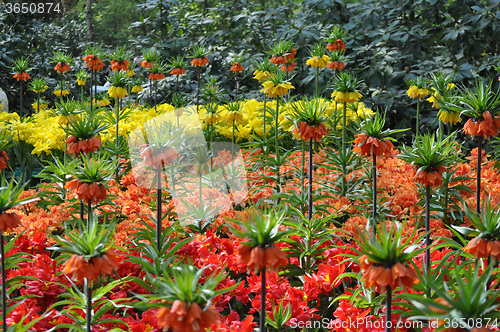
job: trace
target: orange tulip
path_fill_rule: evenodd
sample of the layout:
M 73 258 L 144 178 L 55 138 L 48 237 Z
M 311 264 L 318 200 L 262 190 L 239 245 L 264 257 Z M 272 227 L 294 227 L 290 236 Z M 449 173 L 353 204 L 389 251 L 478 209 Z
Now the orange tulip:
M 21 225 L 20 219 L 18 215 L 14 213 L 10 213 L 2 212 L 0 214 L 0 233 L 8 232 L 9 231 L 15 228 L 20 225 Z

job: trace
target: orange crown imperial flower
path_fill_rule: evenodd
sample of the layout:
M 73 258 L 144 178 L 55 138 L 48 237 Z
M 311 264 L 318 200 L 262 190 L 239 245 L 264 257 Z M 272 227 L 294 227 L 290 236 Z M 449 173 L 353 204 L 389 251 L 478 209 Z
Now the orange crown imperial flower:
M 333 61 L 328 64 L 328 68 L 332 70 L 341 70 L 345 68 L 345 63 L 343 62 Z
M 64 65 L 60 62 L 59 62 L 55 65 L 54 70 L 59 72 L 62 73 L 66 72 L 70 70 L 70 67 L 68 63 L 65 63 Z
M 326 47 L 327 50 L 332 51 L 343 51 L 346 49 L 346 45 L 345 44 L 341 39 L 337 39 L 334 43 L 328 43 Z
M 97 204 L 99 202 L 105 200 L 107 196 L 107 192 L 105 186 L 99 183 L 93 183 L 81 182 L 80 183 L 78 179 L 74 179 L 66 183 L 65 188 L 68 189 L 76 189 L 77 196 L 85 202 L 91 201 L 93 204 Z
M 485 240 L 476 237 L 469 241 L 468 245 L 464 249 L 464 251 L 470 253 L 476 258 L 488 258 L 492 256 L 497 260 L 500 260 L 500 241 Z
M 146 60 L 142 60 L 140 64 L 143 68 L 150 68 L 152 67 L 152 63 Z
M 2 234 L 11 230 L 21 225 L 20 219 L 18 215 L 14 213 L 10 213 L 2 212 L 0 214 L 0 234 Z
M 388 285 L 393 289 L 398 287 L 403 288 L 411 288 L 414 284 L 418 283 L 417 275 L 412 267 L 406 266 L 399 262 L 398 262 L 390 267 L 380 265 L 376 265 L 372 262 L 368 260 L 366 256 L 361 256 L 361 267 L 364 271 L 363 274 L 364 282 L 366 287 L 375 287 L 377 291 L 381 293 L 386 291 Z
M 200 332 L 209 329 L 213 324 L 217 325 L 220 321 L 219 313 L 210 305 L 203 310 L 197 303 L 192 303 L 188 306 L 185 301 L 177 300 L 173 301 L 172 308 L 164 307 L 159 310 L 157 314 L 157 325 L 165 331 L 170 329 L 174 332 Z
M 91 69 L 93 71 L 98 71 L 102 70 L 105 66 L 101 59 L 93 54 L 88 54 L 90 55 L 87 55 L 82 58 L 86 63 L 87 67 Z
M 122 70 L 127 72 L 131 69 L 128 68 L 130 64 L 131 63 L 127 60 L 123 60 L 119 62 L 115 60 L 112 60 L 111 63 L 111 69 L 114 71 L 122 71 Z
M 31 78 L 27 72 L 21 72 L 23 73 L 16 72 L 13 77 L 15 79 L 19 81 L 24 81 L 30 79 L 32 79 Z
M 3 150 L 0 154 L 0 169 L 5 169 L 7 167 L 7 163 L 9 160 L 9 159 L 6 152 L 4 151 Z
M 366 133 L 361 133 L 356 135 L 354 142 L 354 147 L 353 151 L 361 155 L 370 156 L 374 155 L 376 156 L 387 155 L 391 155 L 394 148 L 394 146 L 391 141 L 387 139 L 381 140 L 375 137 L 368 137 Z
M 81 282 L 86 278 L 89 281 L 95 281 L 100 275 L 105 276 L 112 274 L 118 267 L 118 254 L 112 249 L 108 249 L 102 256 L 94 257 L 87 261 L 81 256 L 74 254 L 64 264 L 63 272 L 69 275 L 71 275 L 74 280 Z
M 294 132 L 298 133 L 302 139 L 302 140 L 307 141 L 311 138 L 317 142 L 320 142 L 323 137 L 327 135 L 327 131 L 325 126 L 322 122 L 318 125 L 310 125 L 305 121 L 301 121 L 296 129 L 294 129 Z
M 416 176 L 415 181 L 425 186 L 430 185 L 428 186 L 435 187 L 441 185 L 442 181 L 442 172 L 446 172 L 446 168 L 443 166 L 439 166 L 438 168 L 430 171 L 421 171 L 417 173 L 415 170 Z
M 234 62 L 230 69 L 231 72 L 238 73 L 242 71 L 243 69 L 244 71 L 244 67 L 240 64 L 238 62 Z
M 197 67 L 202 67 L 206 66 L 209 62 L 209 59 L 206 57 L 202 58 L 196 58 L 191 61 L 192 66 Z
M 279 267 L 287 264 L 287 260 L 284 254 L 279 247 L 274 245 L 268 246 L 264 248 L 260 246 L 253 247 L 246 245 L 240 244 L 237 250 L 238 254 L 239 263 L 246 264 L 248 270 L 254 270 L 254 272 L 258 272 L 266 267 L 272 271 L 276 271 Z
M 166 77 L 164 75 L 163 73 L 150 73 L 148 78 L 151 80 L 160 80 Z
M 183 68 L 175 68 L 169 73 L 172 75 L 182 75 L 186 73 L 185 69 Z
M 500 117 L 493 117 L 489 111 L 483 113 L 483 121 L 477 121 L 470 119 L 466 122 L 463 129 L 465 133 L 470 135 L 473 139 L 477 135 L 482 137 L 488 139 L 492 136 L 498 136 L 498 130 L 500 126 Z
M 179 154 L 176 149 L 172 148 L 167 148 L 163 150 L 165 151 L 155 153 L 150 147 L 146 146 L 141 150 L 141 157 L 144 158 L 144 164 L 150 167 L 158 168 L 169 165 L 174 162 L 174 160 L 178 158 Z
M 71 136 L 66 139 L 68 153 L 73 153 L 77 157 L 81 153 L 87 154 L 96 151 L 102 144 L 99 138 L 95 137 L 80 140 L 74 136 Z

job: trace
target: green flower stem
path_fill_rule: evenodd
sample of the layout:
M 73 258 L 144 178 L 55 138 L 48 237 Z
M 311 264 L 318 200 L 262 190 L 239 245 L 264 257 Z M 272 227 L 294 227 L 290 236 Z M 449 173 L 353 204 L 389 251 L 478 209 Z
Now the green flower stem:
M 90 208 L 92 207 L 91 204 L 91 199 L 89 199 L 88 202 L 88 207 L 87 224 L 87 229 L 89 229 L 90 225 L 90 221 L 92 209 Z
M 372 157 L 373 158 L 372 167 L 372 178 L 373 186 L 372 199 L 373 203 L 372 218 L 372 230 L 374 237 L 376 233 L 377 208 L 377 171 L 376 156 L 374 153 Z
M 276 100 L 276 104 L 275 125 L 275 149 L 276 149 L 275 153 L 276 167 L 277 185 L 277 189 L 279 192 L 280 180 L 280 166 L 279 141 L 278 137 L 279 127 L 278 129 L 279 123 L 279 96 L 277 96 Z
M 115 106 L 116 126 L 116 134 L 115 132 L 116 138 L 115 136 L 116 142 L 116 157 L 117 163 L 119 160 L 120 149 L 119 136 L 119 118 L 121 102 L 121 98 L 116 98 L 115 102 Z M 118 184 L 119 182 L 118 178 L 119 172 L 119 167 L 117 167 L 116 170 L 115 175 L 115 179 Z
M 443 122 L 441 121 L 439 121 L 439 131 L 438 140 L 442 140 L 444 135 L 444 133 Z
M 239 100 L 238 99 L 238 95 L 239 85 L 238 76 L 236 73 L 235 78 L 236 84 L 235 97 L 235 101 Z
M 81 85 L 81 100 L 82 104 L 84 100 L 83 97 L 84 99 L 83 91 L 84 85 Z
M 425 261 L 426 259 L 425 266 L 425 271 L 429 271 L 431 267 L 430 258 L 430 233 L 429 235 L 430 227 L 430 185 L 426 186 L 425 198 L 426 202 L 425 217 L 425 229 L 426 233 L 425 240 L 426 244 Z
M 478 146 L 477 167 L 477 179 L 476 200 L 476 209 L 479 214 L 480 212 L 480 203 L 481 183 L 481 172 L 482 142 L 482 137 L 478 135 Z
M 2 290 L 2 307 L 3 331 L 7 331 L 7 326 L 6 319 L 7 315 L 6 294 L 6 287 L 5 266 L 5 256 L 4 239 L 3 232 L 0 232 L 0 246 L 1 260 Z
M 232 138 L 231 153 L 232 158 L 234 156 L 234 152 L 235 136 L 235 120 L 233 117 L 232 126 Z
M 308 187 L 308 220 L 310 221 L 312 218 L 312 210 L 313 206 L 312 205 L 312 198 L 313 178 L 313 141 L 312 137 L 310 138 L 309 139 L 309 159 L 308 182 L 309 180 Z
M 18 81 L 20 82 L 20 116 L 22 119 L 23 113 L 23 107 L 22 98 L 23 92 L 22 88 L 23 82 L 22 80 Z
M 416 120 L 416 136 L 420 135 L 419 134 L 419 122 L 420 106 L 420 98 L 417 97 L 417 103 Z
M 342 154 L 345 159 L 346 153 L 345 143 L 346 137 L 345 139 L 346 125 L 346 116 L 347 104 L 344 100 L 343 105 L 343 112 L 342 139 Z M 342 191 L 342 196 L 345 196 L 347 193 L 347 187 L 346 189 L 347 183 L 347 173 L 346 164 L 347 163 L 343 162 L 342 167 L 342 186 L 341 193 Z
M 265 302 L 266 300 L 266 280 L 265 276 L 266 268 L 264 265 L 264 267 L 261 271 L 261 307 L 259 320 L 260 320 L 259 324 L 259 328 L 260 332 L 265 332 L 266 330 L 265 326 L 266 310 Z
M 267 94 L 264 94 L 264 103 L 263 108 L 264 106 L 263 115 L 263 151 L 265 156 L 267 155 L 266 146 L 266 113 L 267 109 L 266 108 L 267 98 Z
M 303 197 L 305 191 L 304 187 L 305 183 L 305 175 L 304 177 L 305 169 L 305 141 L 303 140 L 301 140 L 301 152 L 302 150 L 301 159 L 301 193 L 301 197 Z M 304 203 L 302 199 L 301 200 L 301 212 L 304 213 Z
M 61 71 L 60 78 L 60 101 L 62 104 L 63 92 L 63 74 Z
M 159 166 L 157 169 L 157 206 L 156 235 L 158 254 L 160 254 L 161 250 L 161 244 L 162 222 L 162 200 L 161 179 L 161 169 Z
M 197 97 L 196 108 L 198 114 L 199 112 L 199 107 L 200 93 L 201 75 L 201 69 L 202 68 L 198 67 L 197 74 L 197 82 L 198 80 L 197 89 Z
M 84 204 L 83 199 L 80 199 L 80 218 L 83 224 L 84 220 Z
M 386 304 L 385 323 L 385 332 L 390 332 L 392 329 L 391 325 L 387 323 L 391 321 L 392 308 L 392 290 L 390 286 L 387 286 L 386 295 Z
M 94 72 L 92 69 L 90 72 L 90 109 L 92 112 L 93 108 L 93 84 Z
M 318 90 L 319 88 L 319 78 L 318 80 L 319 74 L 319 67 L 316 67 L 316 75 L 315 79 L 316 87 L 316 95 L 315 93 L 316 98 L 319 98 Z
M 86 279 L 86 330 L 87 332 L 91 332 L 92 330 L 92 323 L 91 325 L 92 317 L 92 290 L 90 285 L 90 281 Z
M 40 92 L 37 92 L 37 113 L 39 113 L 40 109 Z
M 154 98 L 155 110 L 155 114 L 157 111 L 157 80 L 154 80 L 155 93 Z

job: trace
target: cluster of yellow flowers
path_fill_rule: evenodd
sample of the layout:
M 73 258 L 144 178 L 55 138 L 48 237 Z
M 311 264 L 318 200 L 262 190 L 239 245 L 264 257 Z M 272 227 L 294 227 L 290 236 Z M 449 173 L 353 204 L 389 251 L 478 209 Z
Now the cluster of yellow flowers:
M 129 116 L 121 120 L 119 124 L 119 136 L 128 137 L 131 132 L 144 125 L 147 121 L 155 119 L 160 115 L 172 113 L 170 117 L 174 119 L 178 116 L 182 116 L 182 127 L 198 128 L 201 121 L 202 129 L 206 130 L 209 124 L 214 125 L 219 135 L 228 138 L 232 138 L 234 120 L 236 141 L 247 140 L 252 140 L 253 135 L 263 137 L 263 102 L 252 99 L 241 102 L 239 112 L 228 111 L 225 105 L 218 105 L 215 117 L 208 112 L 202 104 L 198 115 L 195 106 L 188 107 L 182 110 L 175 110 L 173 106 L 168 104 L 160 104 L 156 108 L 137 107 L 130 110 Z M 0 113 L 0 128 L 6 128 L 16 142 L 22 141 L 34 146 L 32 153 L 39 155 L 43 153 L 50 154 L 54 151 L 64 149 L 64 143 L 66 136 L 63 126 L 65 122 L 63 117 L 55 114 L 53 109 L 41 109 L 41 111 L 21 121 L 17 113 Z M 347 108 L 347 118 L 349 122 L 369 117 L 375 113 L 371 109 L 365 108 L 363 103 L 354 103 Z M 279 116 L 279 125 L 283 130 L 291 132 L 294 128 L 292 108 L 292 102 L 282 107 Z M 341 118 L 343 109 L 342 104 L 321 99 L 325 106 L 325 117 Z M 101 140 L 106 141 L 115 141 L 115 127 L 113 126 L 101 134 Z M 266 107 L 271 110 L 276 108 L 276 100 L 267 101 Z M 265 124 L 269 134 L 274 124 L 274 120 Z M 341 121 L 333 121 L 336 130 L 342 130 Z

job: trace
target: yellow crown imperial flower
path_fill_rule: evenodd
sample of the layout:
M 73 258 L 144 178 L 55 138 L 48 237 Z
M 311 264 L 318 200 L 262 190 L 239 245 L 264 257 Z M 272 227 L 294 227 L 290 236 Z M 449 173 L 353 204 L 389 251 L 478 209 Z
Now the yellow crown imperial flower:
M 456 124 L 461 122 L 462 120 L 460 116 L 460 113 L 456 112 L 449 112 L 445 110 L 441 109 L 440 109 L 438 113 L 438 117 L 441 122 L 446 123 Z
M 322 55 L 324 56 L 315 56 L 311 58 L 306 61 L 306 65 L 308 65 L 312 67 L 325 68 L 331 61 L 330 57 L 326 55 Z
M 113 98 L 123 98 L 128 95 L 127 90 L 127 89 L 123 87 L 119 87 L 111 86 L 108 91 L 109 96 Z
M 211 124 L 217 124 L 220 120 L 220 115 L 216 113 L 208 113 L 205 118 L 205 122 L 210 125 Z
M 53 91 L 53 94 L 59 97 L 62 95 L 61 94 L 63 95 L 62 96 L 66 96 L 70 94 L 71 93 L 67 90 L 66 89 L 62 90 L 62 93 L 61 92 L 61 89 L 60 89 Z
M 257 70 L 253 72 L 254 77 L 253 78 L 257 80 L 259 82 L 261 82 L 265 80 L 269 77 L 270 73 L 269 71 L 261 71 Z
M 228 112 L 228 121 L 230 122 L 234 121 L 237 122 L 243 120 L 243 115 L 241 113 L 237 112 Z
M 440 99 L 439 94 L 436 90 L 430 97 L 425 100 L 433 104 L 432 107 L 435 108 L 440 108 L 440 107 L 439 103 L 438 103 Z
M 407 91 L 407 95 L 411 98 L 416 99 L 414 98 L 423 99 L 430 94 L 429 90 L 425 88 L 417 88 L 419 87 L 412 85 Z
M 86 84 L 86 80 L 81 79 L 77 79 L 77 84 L 81 86 L 81 85 L 85 85 Z
M 356 91 L 352 92 L 346 92 L 334 91 L 331 96 L 331 97 L 336 99 L 335 100 L 336 102 L 340 102 L 353 103 L 359 100 L 362 96 L 359 92 Z
M 271 81 L 267 81 L 261 84 L 264 88 L 259 92 L 263 92 L 266 93 L 269 97 L 273 98 L 274 97 L 280 96 L 280 97 L 287 93 L 290 89 L 294 89 L 290 82 L 281 83 L 276 85 Z
M 133 92 L 131 93 L 137 93 L 143 91 L 143 87 L 140 85 L 135 85 L 137 86 L 133 86 L 131 91 Z

